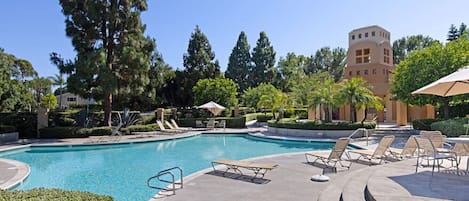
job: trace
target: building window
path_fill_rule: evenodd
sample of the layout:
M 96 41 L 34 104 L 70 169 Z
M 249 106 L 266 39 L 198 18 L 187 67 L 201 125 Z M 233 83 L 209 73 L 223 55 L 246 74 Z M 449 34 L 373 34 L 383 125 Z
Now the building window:
M 356 71 L 356 75 L 360 75 L 360 71 Z
M 366 49 L 360 49 L 356 50 L 356 64 L 366 63 L 370 63 L 370 49 L 368 48 L 364 48 Z
M 364 75 L 368 75 L 368 70 L 364 70 Z
M 375 31 L 372 31 L 371 34 L 373 38 L 375 35 Z
M 365 33 L 365 38 L 369 37 L 368 36 L 368 32 Z
M 390 50 L 386 48 L 384 48 L 384 63 L 389 64 L 390 64 Z
M 373 75 L 376 75 L 377 71 L 376 69 L 373 69 L 372 72 Z
M 349 71 L 349 76 L 352 76 L 352 71 Z
M 75 97 L 68 97 L 67 100 L 69 102 L 76 102 L 77 98 Z
M 358 38 L 361 39 L 362 37 L 362 35 L 360 34 L 358 34 Z
M 355 35 L 352 35 L 351 39 L 354 40 L 355 40 Z

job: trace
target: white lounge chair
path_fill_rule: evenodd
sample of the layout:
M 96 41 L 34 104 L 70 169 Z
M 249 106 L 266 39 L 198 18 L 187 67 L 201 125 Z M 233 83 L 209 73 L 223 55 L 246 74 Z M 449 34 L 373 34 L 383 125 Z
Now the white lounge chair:
M 337 172 L 336 166 L 338 162 L 341 166 L 341 167 L 345 167 L 350 170 L 351 162 L 348 166 L 343 164 L 342 163 L 342 157 L 344 152 L 350 141 L 350 138 L 339 138 L 336 142 L 333 148 L 330 152 L 313 152 L 305 153 L 305 158 L 308 163 L 312 163 L 314 164 L 317 160 L 321 160 L 326 166 L 333 168 L 334 171 Z M 309 159 L 311 156 L 316 158 L 315 160 L 311 162 Z

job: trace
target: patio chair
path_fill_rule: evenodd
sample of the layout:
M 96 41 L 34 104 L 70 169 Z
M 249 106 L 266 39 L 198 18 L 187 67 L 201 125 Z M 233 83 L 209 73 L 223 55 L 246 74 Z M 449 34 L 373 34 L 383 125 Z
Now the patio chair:
M 446 136 L 444 135 L 439 131 L 421 131 L 420 134 L 422 136 L 429 138 L 432 143 L 438 152 L 443 152 L 441 153 L 447 152 L 447 153 L 451 152 L 451 150 L 452 146 L 448 143 L 446 143 Z
M 226 127 L 226 120 L 220 120 L 220 121 L 217 126 L 217 127 L 225 129 Z
M 351 163 L 347 166 L 342 163 L 342 157 L 345 150 L 350 141 L 350 138 L 339 138 L 336 142 L 333 148 L 330 152 L 311 152 L 305 153 L 305 156 L 307 163 L 316 163 L 317 160 L 321 160 L 323 164 L 324 164 L 328 167 L 330 167 L 335 171 L 333 172 L 337 172 L 336 166 L 338 162 L 341 166 L 341 167 L 345 167 L 350 170 Z M 311 162 L 308 157 L 313 157 L 317 158 L 315 160 Z
M 204 122 L 203 124 L 202 120 L 196 120 L 195 123 L 197 128 L 205 127 Z
M 416 152 L 417 146 L 415 140 L 411 137 L 410 136 L 402 149 L 390 147 L 388 151 L 392 154 L 391 155 L 398 159 L 401 159 L 410 158 L 414 156 Z
M 173 119 L 169 120 L 171 121 L 172 125 L 175 129 L 182 130 L 190 130 L 190 128 L 186 128 L 180 127 L 179 126 L 175 120 Z
M 412 138 L 416 141 L 418 154 L 417 155 L 416 172 L 418 172 L 418 169 L 421 164 L 422 160 L 427 160 L 428 167 L 429 165 L 429 160 L 433 161 L 432 166 L 432 175 L 434 174 L 435 166 L 437 166 L 439 172 L 442 160 L 446 159 L 451 161 L 451 163 L 456 162 L 456 167 L 458 173 L 459 169 L 459 165 L 456 154 L 451 152 L 446 152 L 444 153 L 438 152 L 435 145 L 432 142 L 430 138 L 420 135 L 418 136 L 412 136 Z
M 181 131 L 179 130 L 166 129 L 163 124 L 160 120 L 157 120 L 157 124 L 160 130 L 160 131 L 168 133 L 181 133 Z
M 174 130 L 181 130 L 176 128 L 171 124 L 171 123 L 166 120 L 164 120 L 164 123 L 169 129 Z
M 256 178 L 263 178 L 267 172 L 268 171 L 272 170 L 279 165 L 275 164 L 265 163 L 259 163 L 248 161 L 242 161 L 229 159 L 221 158 L 215 160 L 211 162 L 213 170 L 216 171 L 215 164 L 221 164 L 226 166 L 228 168 L 224 171 L 223 176 L 230 170 L 232 170 L 236 173 L 243 175 L 242 171 L 239 169 L 242 168 L 253 171 L 254 175 L 254 177 L 250 180 L 254 180 Z
M 206 127 L 209 129 L 214 129 L 215 127 L 215 120 L 213 119 L 209 119 L 209 121 L 207 123 Z
M 369 165 L 372 165 L 372 160 L 375 159 L 379 159 L 378 165 L 382 163 L 386 157 L 386 152 L 387 152 L 395 137 L 393 135 L 389 135 L 383 137 L 378 145 L 375 150 L 352 150 L 348 152 L 358 154 L 360 155 L 356 160 L 362 159 L 360 158 L 366 159 L 369 161 Z

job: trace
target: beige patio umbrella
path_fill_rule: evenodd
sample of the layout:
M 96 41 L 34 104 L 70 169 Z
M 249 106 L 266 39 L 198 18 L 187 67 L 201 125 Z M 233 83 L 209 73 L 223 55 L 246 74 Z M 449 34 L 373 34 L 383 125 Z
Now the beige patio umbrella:
M 450 96 L 469 93 L 469 66 L 465 66 L 457 71 L 446 76 L 415 91 L 411 94 L 431 94 L 445 97 Z
M 221 112 L 226 108 L 212 101 L 209 102 L 204 104 L 197 107 L 197 108 L 201 108 L 209 110 L 214 116 L 215 116 L 221 113 Z

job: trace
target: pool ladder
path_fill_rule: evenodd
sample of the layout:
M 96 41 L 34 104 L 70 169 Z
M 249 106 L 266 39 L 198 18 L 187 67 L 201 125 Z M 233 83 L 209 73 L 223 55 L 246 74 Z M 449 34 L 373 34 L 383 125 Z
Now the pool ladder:
M 165 192 L 172 191 L 172 195 L 176 195 L 176 189 L 183 188 L 183 172 L 181 168 L 179 167 L 174 167 L 172 168 L 166 169 L 159 172 L 154 176 L 150 177 L 147 181 L 147 186 L 151 188 L 160 190 L 159 194 Z M 165 186 L 167 187 L 161 187 L 154 185 L 150 184 L 153 179 L 157 179 L 157 180 L 166 184 L 169 184 Z M 175 173 L 174 175 L 175 170 L 178 170 L 180 181 L 176 181 L 175 178 Z M 164 176 L 167 175 L 171 176 L 171 180 L 164 179 L 163 176 Z

